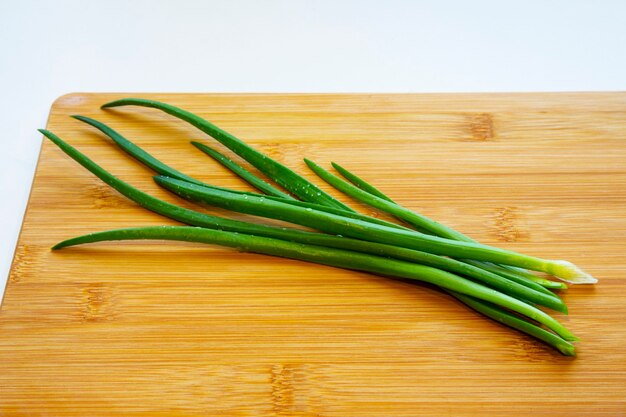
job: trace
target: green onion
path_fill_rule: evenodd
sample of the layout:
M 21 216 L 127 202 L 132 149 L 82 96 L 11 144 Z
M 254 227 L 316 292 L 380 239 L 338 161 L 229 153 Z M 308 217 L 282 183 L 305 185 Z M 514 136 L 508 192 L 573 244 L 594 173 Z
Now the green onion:
M 305 201 L 316 202 L 347 210 L 351 209 L 304 178 L 287 167 L 253 148 L 234 136 L 197 115 L 171 105 L 151 100 L 136 98 L 127 98 L 103 104 L 102 108 L 107 108 L 130 105 L 148 107 L 158 109 L 189 123 L 214 138 L 262 172 L 277 183 Z
M 236 248 L 242 251 L 258 253 L 311 262 L 383 275 L 416 280 L 433 284 L 445 289 L 497 304 L 537 321 L 551 329 L 565 340 L 574 341 L 579 340 L 558 321 L 542 311 L 519 300 L 456 275 L 434 268 L 413 263 L 345 250 L 291 242 L 265 237 L 185 226 L 159 226 L 155 227 L 129 228 L 89 234 L 66 240 L 54 246 L 53 250 L 80 244 L 111 240 L 162 239 L 207 243 Z
M 158 175 L 154 181 L 182 197 L 239 212 L 286 221 L 305 226 L 329 233 L 339 234 L 365 240 L 389 244 L 462 259 L 466 258 L 515 266 L 544 272 L 568 279 L 575 279 L 585 273 L 569 262 L 546 260 L 498 248 L 471 242 L 462 242 L 370 223 L 308 208 L 297 207 L 286 203 L 212 189 L 198 185 Z
M 445 258 L 427 253 L 378 243 L 303 231 L 280 227 L 275 227 L 216 217 L 177 206 L 149 195 L 139 190 L 109 173 L 80 152 L 49 131 L 40 131 L 67 154 L 99 178 L 125 196 L 145 208 L 178 221 L 191 225 L 282 239 L 290 241 L 345 249 L 389 257 L 414 262 L 421 263 L 464 275 L 489 284 L 519 298 L 526 298 L 543 305 L 567 313 L 566 305 L 560 299 L 548 300 L 538 294 L 531 294 L 527 291 L 518 289 L 512 284 L 501 280 L 497 282 L 500 277 L 451 259 Z
M 327 246 L 336 245 L 350 249 L 350 245 L 357 250 L 367 251 L 385 256 L 395 256 L 409 260 L 424 259 L 424 255 L 437 258 L 447 259 L 402 248 L 370 242 L 363 241 L 284 228 L 279 228 L 236 221 L 203 214 L 174 205 L 146 194 L 117 178 L 96 164 L 80 152 L 49 131 L 39 130 L 68 155 L 122 194 L 146 208 L 171 218 L 194 225 L 255 234 L 266 233 L 267 236 L 281 238 L 290 241 L 297 241 Z M 548 337 L 543 339 L 535 334 L 546 332 L 531 323 L 514 317 L 521 325 L 515 328 L 539 338 L 554 346 L 565 354 L 572 354 L 562 346 L 572 346 L 555 336 L 558 343 Z M 507 324 L 496 310 L 496 314 L 489 314 L 489 310 L 477 310 L 490 317 L 495 318 Z M 475 300 L 474 303 L 478 305 L 486 303 Z M 465 274 L 470 275 L 468 271 L 459 271 Z M 507 313 L 503 314 L 513 317 Z
M 284 199 L 295 200 L 291 196 L 279 190 L 270 184 L 262 180 L 219 152 L 201 143 L 192 140 L 191 144 L 206 154 L 238 176 L 260 191 L 268 195 L 284 198 Z

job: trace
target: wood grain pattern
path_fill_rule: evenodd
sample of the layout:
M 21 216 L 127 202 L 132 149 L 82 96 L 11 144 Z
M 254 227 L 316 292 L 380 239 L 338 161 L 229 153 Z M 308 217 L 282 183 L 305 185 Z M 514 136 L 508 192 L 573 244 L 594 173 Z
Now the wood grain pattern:
M 321 95 L 215 94 L 149 94 L 141 96 L 165 101 L 198 113 L 319 183 L 301 161 L 304 155 L 326 166 L 332 159 L 363 176 L 403 204 L 450 225 L 482 241 L 544 257 L 571 260 L 601 279 L 596 287 L 574 287 L 565 294 L 571 316 L 561 318 L 582 340 L 577 359 L 565 358 L 539 342 L 484 319 L 433 288 L 333 268 L 194 244 L 153 242 L 93 245 L 56 252 L 48 250 L 55 242 L 79 234 L 123 226 L 174 224 L 129 202 L 65 156 L 50 143 L 44 143 L 0 315 L 0 416 L 330 416 L 626 415 L 626 281 L 624 277 L 626 230 L 626 93 L 584 94 Z M 60 97 L 53 105 L 47 127 L 129 183 L 174 202 L 182 202 L 153 185 L 150 172 L 132 161 L 95 130 L 67 116 L 76 113 L 100 119 L 173 166 L 216 185 L 247 189 L 241 182 L 187 143 L 192 139 L 212 140 L 193 128 L 156 110 L 135 108 L 101 111 L 99 104 L 128 94 L 76 94 Z

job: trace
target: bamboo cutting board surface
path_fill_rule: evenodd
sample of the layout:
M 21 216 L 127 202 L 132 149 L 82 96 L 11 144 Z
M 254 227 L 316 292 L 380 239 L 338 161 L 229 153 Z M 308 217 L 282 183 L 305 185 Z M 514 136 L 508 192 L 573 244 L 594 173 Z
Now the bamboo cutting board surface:
M 600 279 L 599 285 L 572 287 L 564 296 L 570 308 L 570 316 L 556 315 L 581 338 L 577 358 L 566 358 L 539 342 L 481 317 L 434 288 L 350 271 L 196 244 L 164 242 L 104 243 L 53 252 L 48 248 L 62 239 L 89 232 L 129 226 L 176 224 L 137 206 L 103 184 L 47 141 L 43 146 L 0 314 L 0 416 L 303 416 L 626 415 L 626 279 L 624 275 L 626 237 L 626 93 L 579 94 L 326 95 L 166 94 L 139 95 L 180 106 L 204 117 L 320 184 L 301 161 L 305 156 L 325 166 L 335 160 L 372 182 L 402 204 L 458 229 L 483 242 L 547 258 L 570 260 Z M 192 127 L 157 110 L 132 107 L 103 111 L 98 107 L 109 100 L 137 94 L 76 94 L 60 97 L 52 107 L 47 127 L 121 178 L 153 194 L 181 204 L 186 204 L 154 186 L 150 171 L 130 159 L 97 131 L 67 116 L 77 113 L 101 120 L 170 165 L 213 184 L 246 190 L 246 186 L 187 142 L 200 139 L 224 151 L 220 145 Z M 367 213 L 383 216 L 344 198 Z

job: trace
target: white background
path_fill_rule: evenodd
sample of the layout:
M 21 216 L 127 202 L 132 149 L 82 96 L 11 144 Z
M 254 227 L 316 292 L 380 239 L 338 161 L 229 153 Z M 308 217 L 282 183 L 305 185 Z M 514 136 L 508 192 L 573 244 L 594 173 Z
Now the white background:
M 58 96 L 70 92 L 451 92 L 626 90 L 626 2 L 622 1 L 339 1 L 252 1 L 114 0 L 46 1 L 0 0 L 0 292 L 4 287 L 31 184 L 41 139 L 35 128 L 44 127 L 49 107 Z

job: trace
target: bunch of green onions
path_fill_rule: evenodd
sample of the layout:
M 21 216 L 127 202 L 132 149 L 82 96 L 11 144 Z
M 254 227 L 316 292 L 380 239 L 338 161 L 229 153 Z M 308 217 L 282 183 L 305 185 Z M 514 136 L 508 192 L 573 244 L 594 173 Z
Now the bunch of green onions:
M 397 218 L 403 225 L 358 213 L 285 166 L 256 150 L 237 138 L 198 116 L 171 105 L 144 99 L 128 98 L 105 104 L 103 108 L 131 105 L 156 108 L 191 124 L 214 138 L 252 165 L 285 190 L 280 189 L 253 174 L 224 155 L 202 143 L 192 142 L 194 146 L 220 163 L 261 192 L 259 193 L 237 191 L 207 184 L 166 165 L 103 123 L 83 116 L 72 116 L 94 127 L 109 137 L 123 150 L 158 174 L 154 179 L 159 185 L 188 200 L 246 214 L 280 220 L 311 228 L 318 232 L 252 223 L 214 216 L 175 205 L 147 194 L 111 174 L 50 131 L 39 130 L 64 152 L 107 184 L 142 207 L 187 225 L 128 228 L 87 234 L 60 242 L 53 249 L 100 241 L 145 239 L 176 240 L 221 245 L 244 251 L 271 255 L 394 277 L 426 282 L 437 286 L 471 308 L 484 315 L 536 338 L 559 350 L 564 355 L 575 355 L 574 341 L 579 340 L 556 319 L 537 307 L 542 306 L 567 314 L 567 307 L 561 298 L 552 291 L 568 288 L 564 283 L 541 278 L 528 270 L 548 273 L 570 283 L 596 283 L 595 279 L 569 262 L 547 260 L 481 244 L 459 232 L 399 205 L 373 186 L 341 166 L 332 164 L 345 180 L 309 160 L 304 161 L 318 176 L 344 194 Z

